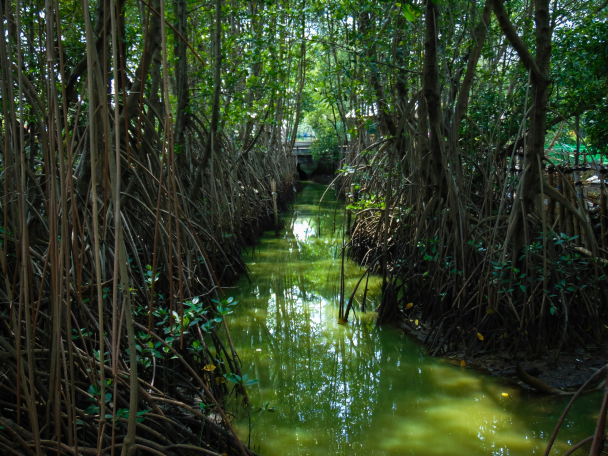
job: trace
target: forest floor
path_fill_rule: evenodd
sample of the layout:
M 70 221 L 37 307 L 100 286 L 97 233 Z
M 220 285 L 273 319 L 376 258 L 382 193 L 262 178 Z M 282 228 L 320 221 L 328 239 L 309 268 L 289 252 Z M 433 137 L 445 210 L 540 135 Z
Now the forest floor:
M 527 373 L 553 387 L 566 391 L 576 391 L 594 372 L 608 363 L 608 344 L 604 342 L 599 346 L 595 344 L 588 344 L 586 348 L 562 349 L 557 363 L 555 360 L 556 348 L 546 350 L 539 353 L 532 353 L 520 352 L 517 357 L 512 357 L 498 350 L 476 352 L 473 356 L 465 357 L 465 350 L 448 350 L 442 353 L 441 357 L 460 369 L 463 358 L 467 364 L 465 368 L 476 369 L 490 375 L 509 379 L 526 389 L 532 388 L 518 379 L 516 373 L 516 365 L 518 361 Z M 431 328 L 423 323 L 416 325 L 406 322 L 401 322 L 400 327 L 418 343 L 423 344 Z M 598 379 L 598 383 L 603 379 Z

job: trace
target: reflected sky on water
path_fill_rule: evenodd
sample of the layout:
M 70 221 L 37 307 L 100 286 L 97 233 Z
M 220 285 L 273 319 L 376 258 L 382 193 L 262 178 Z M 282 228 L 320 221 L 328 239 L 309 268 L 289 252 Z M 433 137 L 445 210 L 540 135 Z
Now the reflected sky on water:
M 375 326 L 375 309 L 380 299 L 380 281 L 378 277 L 369 277 L 366 299 L 368 313 L 361 313 L 365 279 L 356 295 L 356 313 L 347 324 L 338 324 L 343 205 L 336 204 L 334 191 L 329 190 L 321 206 L 321 237 L 318 233 L 319 200 L 327 187 L 307 183 L 295 201 L 292 216 L 285 214 L 286 226 L 278 239 L 269 231 L 259 245 L 244 253 L 244 260 L 250 269 L 250 283 L 245 277 L 226 293 L 239 301 L 228 322 L 235 347 L 241 358 L 243 374 L 260 381 L 248 389 L 253 411 L 267 403 L 276 411 L 252 414 L 251 445 L 263 456 L 286 455 L 525 455 L 543 453 L 546 441 L 569 398 L 547 398 L 519 391 L 494 378 L 427 356 L 422 348 L 395 328 Z M 552 454 L 562 454 L 573 444 L 593 433 L 601 400 L 597 393 L 583 397 L 573 408 Z M 346 302 L 363 272 L 353 262 L 345 261 Z M 246 442 L 249 434 L 249 418 L 241 410 L 237 422 L 239 434 Z

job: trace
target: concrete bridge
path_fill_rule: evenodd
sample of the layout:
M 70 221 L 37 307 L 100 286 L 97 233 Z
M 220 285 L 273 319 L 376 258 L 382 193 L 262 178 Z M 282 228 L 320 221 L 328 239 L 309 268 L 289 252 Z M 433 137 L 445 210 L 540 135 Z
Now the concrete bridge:
M 296 141 L 292 150 L 292 155 L 296 155 L 298 164 L 297 163 L 298 170 L 306 174 L 309 179 L 311 176 L 318 167 L 318 162 L 313 159 L 310 149 L 312 143 L 312 139 L 307 141 Z

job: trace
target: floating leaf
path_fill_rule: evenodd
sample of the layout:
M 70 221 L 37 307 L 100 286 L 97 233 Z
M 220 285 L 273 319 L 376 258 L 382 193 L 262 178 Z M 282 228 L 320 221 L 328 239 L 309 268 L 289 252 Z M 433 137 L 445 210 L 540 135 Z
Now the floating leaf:
M 460 365 L 462 367 L 466 367 L 466 365 L 467 365 L 465 360 L 461 360 Z
M 419 320 L 415 320 L 415 325 L 418 326 L 419 322 Z
M 509 394 L 507 393 L 502 393 L 502 396 L 505 397 L 509 397 Z
M 481 341 L 485 340 L 484 339 L 484 336 L 480 333 L 478 331 L 477 336 L 477 338 Z
M 408 303 L 406 307 L 406 309 L 408 309 L 412 308 L 414 304 L 412 303 Z
M 216 366 L 212 364 L 209 364 L 203 367 L 204 370 L 210 372 L 214 371 L 216 368 Z

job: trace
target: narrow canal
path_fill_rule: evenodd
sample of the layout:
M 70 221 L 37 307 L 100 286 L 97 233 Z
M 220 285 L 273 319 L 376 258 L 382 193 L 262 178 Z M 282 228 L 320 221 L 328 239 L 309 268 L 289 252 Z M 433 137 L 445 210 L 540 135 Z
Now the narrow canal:
M 336 205 L 334 192 L 329 190 L 321 206 L 321 237 L 317 235 L 319 201 L 326 187 L 307 183 L 295 201 L 292 217 L 286 216 L 286 227 L 278 239 L 269 231 L 258 246 L 244 254 L 251 283 L 244 276 L 235 289 L 226 290 L 239 302 L 229 321 L 233 339 L 243 363 L 243 373 L 260 382 L 248 388 L 252 406 L 250 416 L 241 412 L 237 421 L 240 436 L 262 456 L 289 455 L 526 455 L 544 452 L 545 443 L 569 398 L 544 398 L 509 387 L 501 380 L 427 356 L 423 348 L 394 328 L 376 326 L 374 309 L 380 298 L 379 278 L 369 278 L 368 313 L 359 313 L 345 325 L 338 324 L 337 307 L 340 286 L 341 204 Z M 592 434 L 600 401 L 595 393 L 578 400 L 563 428 L 553 454 L 562 454 L 570 445 Z M 348 260 L 345 267 L 347 298 L 362 273 L 357 265 Z M 362 288 L 356 298 L 362 302 Z

